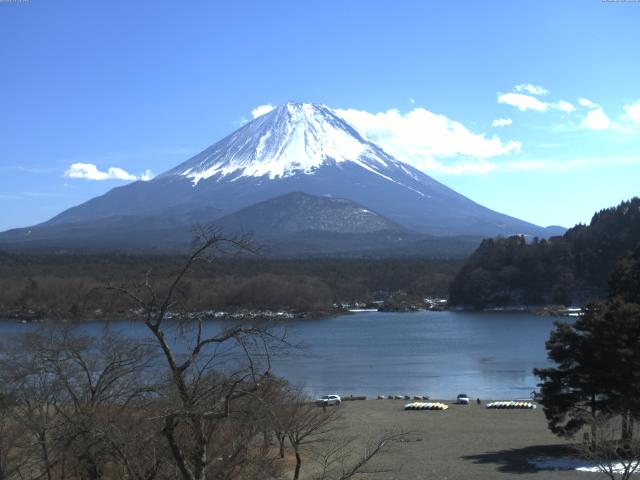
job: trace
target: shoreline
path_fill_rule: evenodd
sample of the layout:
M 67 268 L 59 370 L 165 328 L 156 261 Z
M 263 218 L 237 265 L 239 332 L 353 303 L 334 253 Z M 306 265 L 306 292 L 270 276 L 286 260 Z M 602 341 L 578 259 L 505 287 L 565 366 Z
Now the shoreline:
M 411 313 L 427 311 L 435 312 L 448 311 L 454 312 L 517 313 L 527 313 L 535 316 L 560 318 L 567 317 L 577 317 L 581 315 L 582 309 L 578 307 L 564 307 L 555 305 L 494 307 L 479 309 L 468 307 L 435 308 L 416 304 L 408 307 L 394 308 L 383 305 L 377 308 L 342 306 L 329 311 L 312 311 L 300 312 L 264 310 L 239 309 L 233 310 L 208 310 L 180 313 L 168 313 L 166 319 L 181 319 L 186 320 L 201 317 L 206 321 L 210 320 L 223 319 L 244 321 L 253 320 L 282 320 L 325 319 L 337 316 L 364 313 Z M 137 311 L 133 310 L 124 314 L 108 314 L 99 310 L 93 311 L 91 315 L 71 316 L 55 313 L 30 310 L 8 310 L 0 312 L 0 321 L 4 322 L 9 321 L 20 323 L 41 323 L 105 321 L 141 320 L 145 317 Z
M 188 320 L 200 317 L 205 321 L 222 319 L 243 321 L 252 320 L 260 320 L 264 321 L 275 320 L 287 320 L 320 319 L 329 318 L 340 315 L 354 313 L 347 310 L 296 312 L 264 310 L 241 310 L 219 311 L 209 310 L 179 313 L 168 312 L 164 319 L 171 320 Z M 47 324 L 45 323 L 72 322 L 114 321 L 137 320 L 143 320 L 144 316 L 137 311 L 131 311 L 124 314 L 110 314 L 95 310 L 91 315 L 85 315 L 76 317 L 32 311 L 11 311 L 0 311 L 0 322 L 34 323 Z

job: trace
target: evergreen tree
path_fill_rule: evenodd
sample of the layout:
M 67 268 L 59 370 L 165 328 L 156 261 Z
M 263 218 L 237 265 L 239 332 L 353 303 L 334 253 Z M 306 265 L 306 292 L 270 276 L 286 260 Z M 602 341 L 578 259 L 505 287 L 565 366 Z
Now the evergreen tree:
M 632 253 L 627 253 L 618 263 L 616 269 L 609 279 L 609 298 L 619 297 L 628 302 L 640 304 L 640 248 L 638 248 Z
M 485 240 L 467 260 L 450 286 L 450 305 L 476 306 L 480 308 L 520 304 L 529 305 L 582 303 L 587 298 L 606 298 L 607 280 L 623 254 L 640 248 L 640 198 L 636 197 L 615 207 L 597 212 L 588 226 L 578 225 L 570 229 L 561 237 L 553 237 L 548 240 L 526 240 L 521 236 Z M 614 281 L 614 287 L 634 293 L 625 300 L 640 303 L 640 273 L 633 277 L 626 274 Z M 640 262 L 640 250 L 624 259 L 628 268 L 638 270 L 632 264 Z
M 546 344 L 549 359 L 556 363 L 556 367 L 533 370 L 542 381 L 540 385 L 543 398 L 541 402 L 551 431 L 561 437 L 572 437 L 586 425 L 595 425 L 598 414 L 610 408 L 608 371 L 598 351 L 599 340 L 598 333 L 602 328 L 603 319 L 601 305 L 589 305 L 585 310 L 585 314 L 574 323 L 557 322 Z M 592 431 L 592 438 L 596 438 L 595 427 Z
M 637 281 L 640 276 L 640 262 L 637 253 L 621 262 L 611 277 L 611 296 L 605 304 L 592 304 L 587 306 L 582 316 L 573 323 L 557 322 L 546 345 L 549 358 L 556 363 L 556 367 L 533 370 L 540 378 L 543 397 L 542 404 L 551 430 L 561 436 L 571 437 L 588 424 L 592 427 L 592 442 L 596 441 L 598 415 L 621 416 L 621 440 L 627 441 L 631 440 L 635 420 L 640 418 L 640 304 L 636 302 L 639 294 Z

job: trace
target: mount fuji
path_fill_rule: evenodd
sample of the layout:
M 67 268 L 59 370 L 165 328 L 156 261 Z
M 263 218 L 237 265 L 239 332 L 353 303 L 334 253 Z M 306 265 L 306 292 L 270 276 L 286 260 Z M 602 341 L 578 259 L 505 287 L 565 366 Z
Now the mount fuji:
M 0 233 L 0 245 L 4 244 L 64 248 L 110 248 L 178 246 L 188 238 L 188 226 L 197 223 L 218 223 L 226 228 L 245 231 L 259 230 L 272 239 L 303 232 L 329 232 L 333 236 L 364 235 L 373 240 L 376 233 L 399 238 L 474 237 L 519 234 L 544 237 L 562 233 L 562 229 L 552 227 L 548 229 L 490 210 L 457 193 L 418 170 L 386 153 L 381 147 L 367 140 L 330 108 L 323 105 L 304 103 L 287 103 L 255 119 L 183 163 L 147 182 L 139 181 L 113 189 L 105 194 L 63 212 L 46 222 L 32 227 Z M 288 222 L 286 230 L 276 221 L 286 211 L 297 218 L 296 222 Z

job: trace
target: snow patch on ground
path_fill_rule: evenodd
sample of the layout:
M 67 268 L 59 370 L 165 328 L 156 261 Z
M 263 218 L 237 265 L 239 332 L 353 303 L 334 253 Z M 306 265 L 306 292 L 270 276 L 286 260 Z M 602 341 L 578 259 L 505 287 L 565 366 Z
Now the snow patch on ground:
M 602 471 L 597 467 L 597 462 L 588 460 L 583 460 L 575 458 L 559 458 L 545 457 L 531 460 L 528 462 L 540 470 L 573 470 L 588 473 L 599 473 Z M 620 464 L 616 464 L 612 466 L 615 473 L 620 474 L 624 472 L 624 467 Z M 640 468 L 634 472 L 640 474 Z

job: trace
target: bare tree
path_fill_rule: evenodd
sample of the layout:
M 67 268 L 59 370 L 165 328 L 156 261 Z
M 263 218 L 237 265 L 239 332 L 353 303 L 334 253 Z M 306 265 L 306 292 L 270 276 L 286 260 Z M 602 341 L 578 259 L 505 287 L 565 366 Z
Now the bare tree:
M 285 429 L 296 458 L 296 464 L 293 476 L 293 480 L 298 480 L 302 466 L 304 451 L 309 452 L 317 443 L 331 441 L 327 434 L 335 431 L 336 421 L 339 417 L 339 411 L 338 407 L 331 409 L 319 408 L 305 399 L 303 396 L 298 396 L 288 407 L 286 410 L 287 421 Z
M 628 419 L 617 416 L 606 415 L 602 414 L 595 420 L 598 436 L 590 441 L 585 436 L 585 442 L 577 446 L 578 453 L 582 457 L 592 462 L 598 470 L 612 480 L 629 480 L 633 474 L 640 471 L 640 430 L 635 426 L 630 428 Z M 621 428 L 624 434 L 620 435 Z
M 10 386 L 9 394 L 13 400 L 10 421 L 25 432 L 28 444 L 20 451 L 23 462 L 28 465 L 29 477 L 54 479 L 54 470 L 60 467 L 62 460 L 56 453 L 55 443 L 59 422 L 56 408 L 61 396 L 60 384 L 46 372 L 39 361 L 38 355 L 29 348 L 33 337 L 29 334 L 23 338 L 5 339 L 0 364 L 0 374 L 3 385 Z M 64 472 L 57 477 L 64 480 Z
M 0 394 L 0 480 L 8 480 L 25 476 L 30 458 L 28 453 L 32 443 L 22 427 L 14 420 L 13 410 L 15 407 L 15 402 L 11 397 Z
M 159 438 L 159 430 L 150 430 L 146 416 L 141 415 L 143 405 L 151 400 L 152 386 L 147 381 L 152 356 L 150 348 L 105 331 L 99 338 L 79 335 L 68 328 L 29 334 L 13 341 L 13 348 L 4 348 L 0 370 L 4 381 L 12 386 L 11 395 L 14 400 L 11 411 L 13 424 L 20 426 L 30 441 L 31 448 L 22 452 L 22 456 L 29 465 L 29 478 L 63 479 L 67 477 L 93 479 L 102 478 L 105 474 L 121 467 L 124 472 L 118 478 L 137 479 L 151 479 L 158 470 L 159 462 L 155 463 L 137 452 L 135 440 L 140 440 L 143 431 L 149 434 L 144 440 L 148 447 L 154 445 L 154 437 Z M 118 434 L 123 431 L 136 434 L 129 437 Z
M 363 447 L 357 448 L 357 437 L 333 438 L 326 448 L 314 452 L 314 461 L 320 468 L 320 473 L 314 477 L 314 480 L 347 480 L 363 473 L 365 468 L 374 457 L 388 452 L 393 445 L 400 441 L 404 441 L 410 432 L 394 431 L 381 433 Z M 375 468 L 366 473 L 384 473 L 390 470 L 382 468 Z
M 223 461 L 227 465 L 221 469 L 220 454 L 211 458 L 212 449 L 220 449 L 228 435 L 235 427 L 233 419 L 244 418 L 241 400 L 257 392 L 268 373 L 269 344 L 280 340 L 264 328 L 234 324 L 219 329 L 212 333 L 207 332 L 202 317 L 193 318 L 188 324 L 182 325 L 187 333 L 182 351 L 167 338 L 172 326 L 165 321 L 179 305 L 178 300 L 181 285 L 187 274 L 197 262 L 211 259 L 211 254 L 220 253 L 227 255 L 242 251 L 252 251 L 252 244 L 245 239 L 225 237 L 219 231 L 200 229 L 195 239 L 193 251 L 176 274 L 165 292 L 159 292 L 153 285 L 148 274 L 144 283 L 136 288 L 108 287 L 125 295 L 135 302 L 144 314 L 144 323 L 162 352 L 169 379 L 167 400 L 160 415 L 164 423 L 162 431 L 181 476 L 184 480 L 205 480 L 209 470 L 234 472 L 243 464 L 237 460 L 247 455 L 247 438 L 238 444 L 232 443 L 232 452 L 225 451 Z

